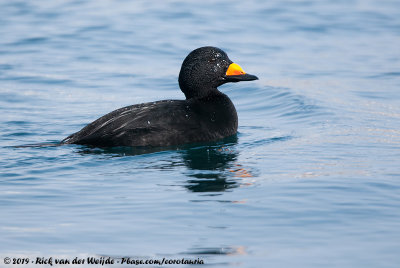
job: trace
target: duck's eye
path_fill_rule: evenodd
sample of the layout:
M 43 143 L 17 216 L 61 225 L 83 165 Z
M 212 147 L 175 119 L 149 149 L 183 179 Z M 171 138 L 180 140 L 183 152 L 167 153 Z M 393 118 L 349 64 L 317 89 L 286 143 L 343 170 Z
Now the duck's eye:
M 207 61 L 210 63 L 217 61 L 216 60 L 216 58 L 212 58 Z

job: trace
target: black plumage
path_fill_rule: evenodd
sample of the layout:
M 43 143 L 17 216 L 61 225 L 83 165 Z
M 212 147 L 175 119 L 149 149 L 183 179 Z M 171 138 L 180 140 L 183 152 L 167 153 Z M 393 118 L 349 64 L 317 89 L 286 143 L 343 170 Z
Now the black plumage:
M 186 95 L 186 100 L 166 100 L 133 105 L 116 110 L 96 120 L 77 132 L 64 139 L 61 143 L 70 144 L 84 144 L 102 147 L 107 146 L 167 146 L 199 142 L 215 141 L 233 135 L 237 133 L 238 121 L 237 112 L 229 97 L 219 91 L 217 87 L 227 82 L 232 82 L 256 80 L 256 76 L 246 74 L 230 60 L 223 50 L 213 47 L 202 47 L 191 52 L 183 62 L 179 76 L 179 84 L 182 91 Z M 234 67 L 241 71 L 227 71 Z

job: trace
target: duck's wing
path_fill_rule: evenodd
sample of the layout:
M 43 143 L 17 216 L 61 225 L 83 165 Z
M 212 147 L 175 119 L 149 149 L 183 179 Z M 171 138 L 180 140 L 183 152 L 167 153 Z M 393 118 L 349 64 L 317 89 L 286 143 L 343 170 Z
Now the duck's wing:
M 187 101 L 181 100 L 166 100 L 164 101 L 151 102 L 124 107 L 105 115 L 86 126 L 81 130 L 67 137 L 61 143 L 76 144 L 85 144 L 97 146 L 166 146 L 183 143 L 187 140 L 196 141 L 196 137 L 200 132 L 201 125 L 194 116 Z

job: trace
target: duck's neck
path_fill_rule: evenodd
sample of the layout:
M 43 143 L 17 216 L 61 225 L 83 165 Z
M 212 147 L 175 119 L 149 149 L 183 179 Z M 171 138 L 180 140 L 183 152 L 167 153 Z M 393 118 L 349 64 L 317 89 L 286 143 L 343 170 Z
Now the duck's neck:
M 218 95 L 223 94 L 215 87 L 208 87 L 210 88 L 191 89 L 182 90 L 187 100 L 192 99 L 196 99 L 203 98 L 209 96 Z

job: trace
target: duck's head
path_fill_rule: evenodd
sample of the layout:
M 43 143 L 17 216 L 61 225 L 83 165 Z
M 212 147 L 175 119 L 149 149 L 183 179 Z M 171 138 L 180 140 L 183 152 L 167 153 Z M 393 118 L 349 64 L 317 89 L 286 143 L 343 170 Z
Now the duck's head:
M 232 62 L 224 51 L 215 47 L 201 47 L 191 52 L 185 59 L 182 65 L 179 76 L 179 84 L 182 91 L 185 95 L 187 99 L 197 97 L 203 97 L 210 93 L 210 91 L 217 90 L 217 87 L 228 82 L 233 82 L 257 80 L 258 78 L 253 75 L 245 73 L 239 65 Z

